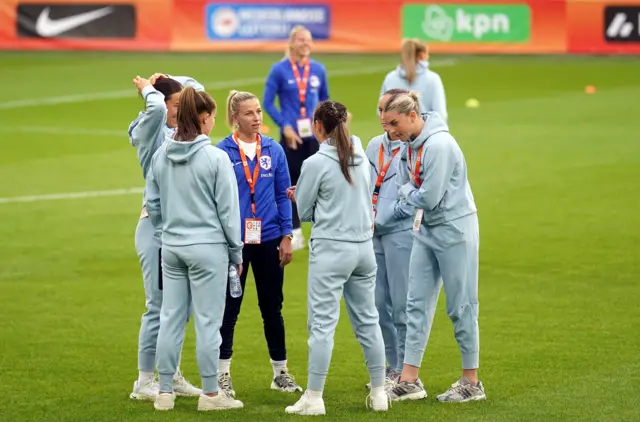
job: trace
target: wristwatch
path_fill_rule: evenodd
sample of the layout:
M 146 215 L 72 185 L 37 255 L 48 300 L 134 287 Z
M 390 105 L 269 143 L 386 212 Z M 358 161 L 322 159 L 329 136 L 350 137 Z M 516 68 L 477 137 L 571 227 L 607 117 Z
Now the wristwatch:
M 292 240 L 293 240 L 293 236 L 294 237 L 292 233 L 288 233 L 290 234 L 286 234 L 285 237 L 287 237 Z

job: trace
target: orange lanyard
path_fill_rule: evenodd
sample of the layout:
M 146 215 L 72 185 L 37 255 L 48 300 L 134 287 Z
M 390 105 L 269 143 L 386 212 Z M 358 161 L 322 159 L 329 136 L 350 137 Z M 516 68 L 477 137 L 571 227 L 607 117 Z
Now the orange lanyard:
M 253 176 L 250 174 L 248 162 L 245 154 L 239 142 L 238 136 L 237 132 L 233 134 L 233 138 L 237 145 L 239 149 L 244 171 L 247 182 L 250 188 L 251 206 L 252 215 L 254 218 L 256 213 L 255 192 L 255 186 L 258 179 L 259 174 L 261 146 L 261 139 L 259 134 L 256 134 L 256 164 L 254 169 Z
M 297 83 L 299 94 L 300 106 L 301 104 L 300 113 L 300 117 L 306 117 L 306 98 L 307 86 L 309 77 L 310 69 L 310 64 L 308 58 L 305 61 L 303 72 L 303 77 L 301 78 L 298 68 L 294 60 L 290 58 L 290 63 L 292 68 L 293 74 Z
M 375 214 L 376 211 L 376 207 L 381 186 L 381 185 L 394 158 L 397 153 L 399 152 L 400 148 L 396 148 L 392 153 L 390 160 L 384 165 L 384 147 L 382 143 L 379 152 L 379 167 L 380 171 L 377 178 L 373 194 L 372 201 Z
M 420 178 L 421 164 L 422 150 L 423 152 L 423 146 L 422 144 L 418 150 L 418 155 L 416 159 L 415 170 L 412 175 L 413 179 L 416 184 L 418 188 L 422 185 L 422 182 Z M 411 168 L 412 154 L 412 150 L 409 146 L 408 155 L 410 168 Z

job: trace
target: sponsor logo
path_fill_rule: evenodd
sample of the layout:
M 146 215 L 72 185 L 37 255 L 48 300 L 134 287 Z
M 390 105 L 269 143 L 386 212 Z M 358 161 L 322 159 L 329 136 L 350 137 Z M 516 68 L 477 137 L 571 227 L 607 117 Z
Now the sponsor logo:
M 105 4 L 87 4 L 72 3 L 68 4 L 19 4 L 17 8 L 17 32 L 19 37 L 24 38 L 134 38 L 136 31 L 136 14 L 134 5 L 120 4 L 115 5 Z
M 280 40 L 287 39 L 292 28 L 297 25 L 303 25 L 309 29 L 314 39 L 328 39 L 330 32 L 330 9 L 327 5 L 299 4 L 284 5 L 280 4 L 273 5 L 263 4 L 233 4 L 213 3 L 206 6 L 205 20 L 207 37 L 211 40 Z
M 529 41 L 531 36 L 531 12 L 529 6 L 525 4 L 512 5 L 514 4 L 487 5 L 449 4 L 443 5 L 431 4 L 427 5 L 415 4 L 408 4 L 403 6 L 402 13 L 402 22 L 403 36 L 409 38 L 419 38 L 431 41 L 442 42 L 473 43 L 487 43 L 491 42 L 508 43 L 521 43 Z
M 611 43 L 640 42 L 640 5 L 635 7 L 631 6 L 607 6 L 604 10 L 604 36 L 606 41 Z

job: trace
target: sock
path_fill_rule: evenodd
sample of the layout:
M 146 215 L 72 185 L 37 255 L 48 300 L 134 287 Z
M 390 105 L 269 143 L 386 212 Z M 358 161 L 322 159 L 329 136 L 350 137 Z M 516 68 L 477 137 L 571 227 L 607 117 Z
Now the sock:
M 270 360 L 273 367 L 274 374 L 274 378 L 280 375 L 281 375 L 282 371 L 287 372 L 287 360 L 279 361 Z
M 154 373 L 152 372 L 139 371 L 139 375 L 138 382 L 140 384 L 144 384 L 149 382 L 153 380 L 154 376 Z
M 371 390 L 371 394 L 372 396 L 381 395 L 385 394 L 385 387 L 383 386 L 379 386 L 381 387 L 373 387 Z
M 178 365 L 176 368 L 176 373 L 175 373 L 173 378 L 174 380 L 179 378 L 180 374 L 180 368 Z
M 231 358 L 227 359 L 219 359 L 219 363 L 218 374 L 222 374 L 226 373 L 230 374 L 230 364 Z
M 322 399 L 323 391 L 319 391 L 307 389 L 306 391 L 308 394 L 309 398 L 314 399 Z

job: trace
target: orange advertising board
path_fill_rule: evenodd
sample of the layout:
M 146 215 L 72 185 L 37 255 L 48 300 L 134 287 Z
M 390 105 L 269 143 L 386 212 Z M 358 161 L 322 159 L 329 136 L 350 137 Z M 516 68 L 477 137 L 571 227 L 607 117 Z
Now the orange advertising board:
M 568 0 L 567 7 L 567 36 L 568 52 L 573 53 L 606 54 L 640 54 L 640 0 L 620 0 L 608 1 L 580 0 Z
M 17 50 L 168 50 L 170 46 L 170 28 L 166 24 L 170 19 L 172 2 L 164 0 L 1 0 L 0 5 L 0 49 Z
M 282 32 L 296 23 L 316 26 L 318 33 L 330 33 L 326 38 L 315 36 L 315 50 L 322 52 L 396 52 L 403 36 L 411 36 L 429 40 L 432 51 L 452 53 L 563 53 L 566 49 L 564 25 L 565 17 L 565 0 L 486 0 L 441 0 L 437 2 L 409 2 L 398 0 L 386 0 L 373 4 L 370 0 L 338 0 L 328 1 L 290 0 L 284 5 L 266 0 L 256 0 L 248 2 L 226 2 L 202 0 L 182 0 L 175 3 L 174 14 L 175 22 L 172 37 L 172 51 L 283 51 Z M 451 34 L 441 34 L 431 37 L 421 28 L 432 27 L 449 27 Z M 518 39 L 508 35 L 519 31 Z M 507 35 L 502 37 L 491 37 L 492 33 Z M 289 10 L 293 19 L 286 19 Z M 465 31 L 472 34 L 468 37 L 463 36 Z M 321 16 L 323 7 L 327 14 Z
M 432 51 L 437 53 L 484 54 L 556 54 L 569 53 L 640 54 L 640 0 L 455 0 L 421 1 L 387 0 L 376 2 L 369 0 L 217 0 L 3 0 L 0 4 L 0 50 L 138 50 L 224 52 L 283 52 L 289 30 L 299 23 L 311 29 L 317 52 L 368 53 L 396 52 L 403 38 L 419 38 L 428 42 Z

